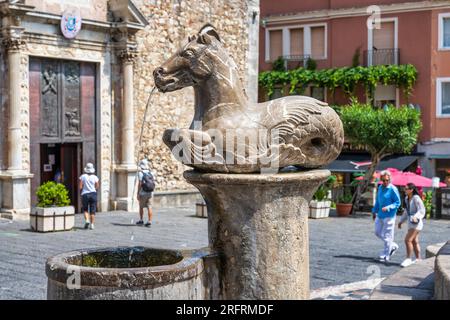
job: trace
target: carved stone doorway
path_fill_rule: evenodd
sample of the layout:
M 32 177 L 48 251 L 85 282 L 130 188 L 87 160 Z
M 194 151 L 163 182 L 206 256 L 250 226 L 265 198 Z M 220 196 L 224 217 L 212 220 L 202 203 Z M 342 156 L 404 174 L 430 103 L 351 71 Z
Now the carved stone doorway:
M 50 59 L 30 58 L 30 125 L 31 171 L 34 175 L 31 184 L 31 197 L 32 207 L 37 205 L 36 189 L 43 183 L 50 180 L 54 180 L 61 174 L 64 183 L 68 189 L 72 204 L 80 210 L 80 199 L 77 182 L 85 162 L 96 163 L 96 82 L 96 65 L 91 63 Z

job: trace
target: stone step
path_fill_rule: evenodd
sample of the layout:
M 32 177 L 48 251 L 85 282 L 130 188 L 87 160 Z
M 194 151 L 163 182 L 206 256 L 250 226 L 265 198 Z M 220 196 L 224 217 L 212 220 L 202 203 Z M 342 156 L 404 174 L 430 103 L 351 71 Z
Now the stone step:
M 404 268 L 390 276 L 383 281 L 375 288 L 370 297 L 370 300 L 432 300 L 434 295 L 434 272 L 435 256 L 416 263 L 408 267 Z
M 436 257 L 439 251 L 445 244 L 445 242 L 441 243 L 439 243 L 427 246 L 426 251 L 426 258 Z

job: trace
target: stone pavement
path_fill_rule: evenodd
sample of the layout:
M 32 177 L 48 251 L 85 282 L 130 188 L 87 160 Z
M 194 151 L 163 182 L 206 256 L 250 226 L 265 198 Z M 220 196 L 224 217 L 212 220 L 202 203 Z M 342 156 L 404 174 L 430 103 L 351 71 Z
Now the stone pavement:
M 204 247 L 208 244 L 206 219 L 195 217 L 194 207 L 188 208 L 165 208 L 156 210 L 153 227 L 149 228 L 134 225 L 137 214 L 121 212 L 99 213 L 97 217 L 96 230 L 85 230 L 78 227 L 74 231 L 42 234 L 29 231 L 28 223 L 0 220 L 0 299 L 46 299 L 46 287 L 45 262 L 49 256 L 75 249 L 101 247 L 139 245 L 171 249 L 191 249 Z M 403 259 L 405 248 L 403 241 L 406 229 L 396 230 L 396 239 L 401 248 L 389 264 L 381 263 L 374 259 L 382 248 L 382 242 L 373 235 L 373 221 L 368 215 L 360 215 L 356 217 L 346 218 L 331 217 L 319 220 L 309 219 L 310 255 L 311 299 L 365 299 L 374 287 L 376 282 L 400 269 L 399 264 Z M 450 238 L 450 221 L 442 220 L 426 221 L 421 238 L 423 257 L 427 246 L 434 243 L 443 242 Z M 76 226 L 82 226 L 82 215 L 76 215 Z

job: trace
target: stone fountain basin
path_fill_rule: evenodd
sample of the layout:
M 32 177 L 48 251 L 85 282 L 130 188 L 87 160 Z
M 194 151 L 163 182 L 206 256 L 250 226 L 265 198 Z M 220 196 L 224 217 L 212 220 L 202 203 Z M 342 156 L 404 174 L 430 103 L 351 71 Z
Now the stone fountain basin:
M 47 299 L 54 300 L 108 300 L 112 299 L 125 300 L 192 299 L 205 299 L 206 290 L 205 265 L 204 261 L 211 253 L 207 250 L 183 251 L 159 249 L 144 247 L 117 247 L 113 248 L 87 249 L 64 253 L 48 258 L 46 265 L 46 273 L 48 278 Z

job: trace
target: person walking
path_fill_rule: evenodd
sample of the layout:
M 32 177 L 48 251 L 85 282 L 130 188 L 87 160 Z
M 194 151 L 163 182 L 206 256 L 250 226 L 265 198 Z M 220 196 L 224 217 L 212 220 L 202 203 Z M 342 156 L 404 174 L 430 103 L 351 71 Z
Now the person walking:
M 406 267 L 420 260 L 420 255 L 419 234 L 423 227 L 423 219 L 425 216 L 426 211 L 422 200 L 416 186 L 412 183 L 408 183 L 404 189 L 406 194 L 405 201 L 405 205 L 406 209 L 399 221 L 398 226 L 400 230 L 402 225 L 406 220 L 408 223 L 408 231 L 405 238 L 406 252 L 406 259 L 401 264 L 402 267 Z M 416 259 L 412 261 L 411 256 L 413 251 L 414 251 Z
M 380 177 L 382 184 L 378 187 L 375 204 L 372 210 L 373 218 L 375 221 L 375 235 L 384 242 L 384 248 L 379 256 L 379 260 L 383 262 L 388 262 L 394 253 L 398 250 L 398 246 L 394 241 L 394 234 L 397 211 L 401 203 L 401 199 L 397 187 L 391 184 L 391 175 L 389 171 L 382 171 Z
M 97 202 L 97 191 L 99 188 L 99 178 L 95 175 L 95 171 L 93 163 L 87 163 L 84 169 L 84 174 L 80 176 L 79 181 L 79 189 L 81 190 L 82 202 L 82 206 L 85 218 L 85 222 L 84 229 L 90 228 L 92 231 L 94 228 L 95 217 Z
M 144 225 L 143 219 L 144 212 L 144 208 L 147 208 L 148 214 L 148 221 L 144 226 L 149 227 L 152 225 L 152 216 L 153 218 L 152 205 L 153 193 L 155 186 L 155 174 L 150 171 L 150 167 L 147 159 L 144 159 L 139 162 L 139 166 L 138 179 L 139 181 L 137 198 L 139 203 L 139 212 L 140 220 L 135 224 L 140 225 Z

